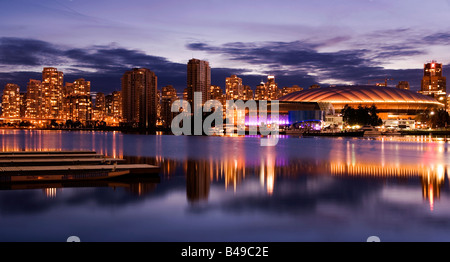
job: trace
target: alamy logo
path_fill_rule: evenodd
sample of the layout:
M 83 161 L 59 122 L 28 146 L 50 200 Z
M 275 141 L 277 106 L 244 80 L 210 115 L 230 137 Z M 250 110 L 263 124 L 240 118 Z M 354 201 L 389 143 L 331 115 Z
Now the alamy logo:
M 243 136 L 247 133 L 250 135 L 261 135 L 265 137 L 261 139 L 260 146 L 274 146 L 278 143 L 279 125 L 279 102 L 276 100 L 270 102 L 270 115 L 268 111 L 268 102 L 264 100 L 257 101 L 253 100 L 249 100 L 245 102 L 241 100 L 228 100 L 226 103 L 226 126 L 224 129 L 224 113 L 222 103 L 217 100 L 209 100 L 202 106 L 202 92 L 194 92 L 193 111 L 189 102 L 185 100 L 178 100 L 173 103 L 171 109 L 172 112 L 179 112 L 172 121 L 171 126 L 172 133 L 175 135 L 220 135 L 225 132 L 228 136 L 236 133 Z M 204 119 L 203 118 L 203 113 L 212 113 Z M 246 126 L 246 117 L 248 111 L 248 124 Z M 255 126 L 249 123 L 257 123 Z M 192 126 L 192 116 L 194 121 Z

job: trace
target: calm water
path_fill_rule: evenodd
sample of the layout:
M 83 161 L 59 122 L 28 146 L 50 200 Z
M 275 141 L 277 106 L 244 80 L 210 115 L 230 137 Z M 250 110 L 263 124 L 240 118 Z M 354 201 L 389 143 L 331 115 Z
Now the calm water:
M 426 137 L 394 139 L 340 138 L 313 138 L 281 137 L 276 147 L 259 147 L 260 137 L 200 137 L 124 134 L 116 132 L 74 132 L 1 130 L 0 135 L 0 150 L 93 150 L 110 156 L 126 158 L 127 162 L 157 164 L 163 168 L 158 179 L 128 180 L 63 187 L 57 184 L 39 185 L 35 188 L 2 186 L 0 193 L 0 241 L 65 241 L 68 236 L 76 235 L 86 242 L 121 241 L 252 241 L 289 242 L 366 241 L 368 236 L 377 235 L 384 241 L 450 241 L 450 193 L 448 179 L 450 164 L 449 146 L 447 142 Z

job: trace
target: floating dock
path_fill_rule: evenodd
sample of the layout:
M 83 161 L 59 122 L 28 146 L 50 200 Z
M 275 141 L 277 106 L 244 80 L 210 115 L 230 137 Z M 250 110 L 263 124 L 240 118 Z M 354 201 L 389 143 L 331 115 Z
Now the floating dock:
M 0 154 L 0 160 L 13 159 L 21 159 L 25 158 L 29 159 L 50 158 L 105 158 L 107 157 L 101 154 L 91 153 L 87 154 L 77 153 L 71 154 L 65 153 L 63 154 Z
M 44 181 L 74 180 L 105 179 L 118 176 L 131 175 L 152 175 L 159 174 L 160 170 L 159 166 L 144 164 L 121 164 L 125 159 L 107 157 L 99 154 L 93 151 L 19 151 L 17 152 L 0 152 L 0 182 L 19 182 Z
M 24 166 L 36 166 L 57 165 L 70 165 L 93 164 L 112 164 L 124 161 L 124 159 L 110 158 L 61 158 L 63 159 L 57 158 L 31 159 L 25 158 L 20 159 L 9 159 L 5 160 L 0 158 L 0 167 L 19 166 L 23 167 Z
M 44 173 L 53 172 L 62 172 L 66 171 L 70 172 L 89 171 L 106 171 L 108 172 L 129 170 L 131 174 L 159 173 L 159 167 L 146 164 L 128 164 L 114 165 L 109 164 L 105 165 L 78 165 L 56 166 L 14 166 L 0 167 L 0 174 L 28 174 L 36 172 L 46 172 Z
M 21 155 L 25 154 L 34 155 L 39 155 L 58 154 L 96 154 L 96 151 L 2 151 L 0 152 L 0 156 L 3 155 Z

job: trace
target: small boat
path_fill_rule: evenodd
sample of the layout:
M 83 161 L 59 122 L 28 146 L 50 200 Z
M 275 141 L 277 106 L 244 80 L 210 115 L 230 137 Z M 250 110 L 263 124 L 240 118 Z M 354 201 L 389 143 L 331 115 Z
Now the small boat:
M 374 127 L 372 126 L 364 126 L 358 130 L 363 131 L 364 131 L 364 136 L 378 136 L 382 135 L 381 131 L 380 131 Z

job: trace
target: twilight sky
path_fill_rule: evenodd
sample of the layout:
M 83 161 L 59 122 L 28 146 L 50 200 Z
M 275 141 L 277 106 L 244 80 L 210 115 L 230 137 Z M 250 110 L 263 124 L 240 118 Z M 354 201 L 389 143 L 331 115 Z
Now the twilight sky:
M 393 86 L 403 80 L 409 81 L 413 90 L 418 90 L 424 63 L 434 60 L 444 64 L 444 74 L 450 77 L 450 0 L 316 0 L 312 1 L 296 0 L 166 0 L 162 1 L 146 0 L 0 0 L 0 88 L 7 83 L 18 83 L 24 92 L 29 78 L 41 79 L 42 67 L 53 66 L 64 72 L 66 83 L 82 77 L 91 82 L 91 90 L 109 93 L 120 88 L 120 78 L 124 72 L 134 67 L 146 67 L 158 75 L 158 88 L 171 84 L 181 92 L 186 84 L 186 63 L 192 58 L 208 60 L 212 68 L 212 84 L 224 87 L 226 77 L 236 74 L 254 89 L 269 74 L 275 74 L 279 87 L 297 85 L 307 88 L 316 83 L 326 86 L 332 84 L 368 84 L 371 79 L 393 78 L 388 83 Z

